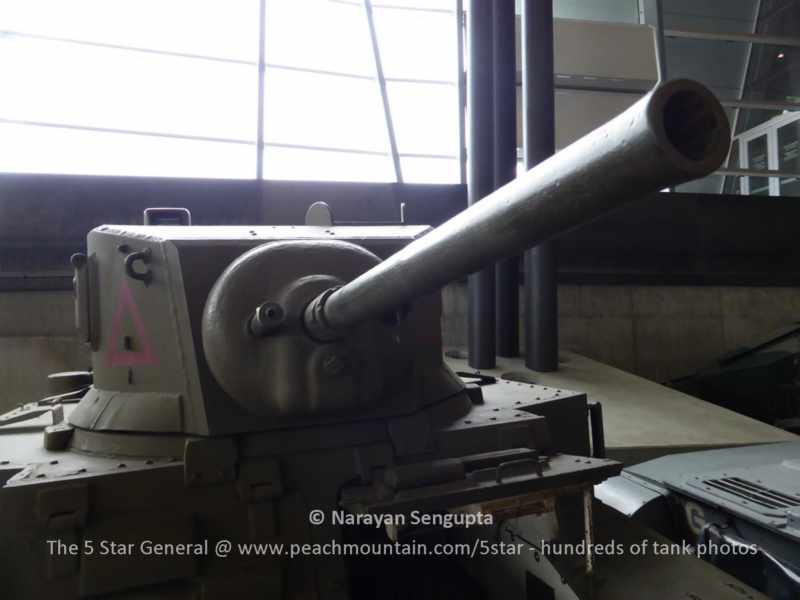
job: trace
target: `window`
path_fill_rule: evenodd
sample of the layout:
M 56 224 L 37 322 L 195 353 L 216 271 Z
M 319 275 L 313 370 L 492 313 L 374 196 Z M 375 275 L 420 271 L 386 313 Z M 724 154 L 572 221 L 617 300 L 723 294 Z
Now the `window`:
M 2 0 L 0 14 L 0 171 L 119 175 L 253 178 L 315 180 L 457 183 L 461 181 L 459 98 L 459 57 L 456 0 L 198 0 Z
M 777 129 L 778 147 L 779 170 L 785 172 L 793 174 L 781 178 L 779 183 L 780 191 L 780 195 L 787 196 L 800 196 L 800 180 L 794 174 L 800 173 L 800 121 L 796 120 Z
M 797 173 L 800 169 L 800 111 L 787 111 L 783 114 L 775 117 L 760 125 L 742 133 L 734 138 L 728 166 L 732 170 L 743 170 L 741 174 L 727 177 L 725 192 L 729 193 L 771 196 L 800 196 Z M 759 176 L 751 171 L 774 171 L 774 176 Z

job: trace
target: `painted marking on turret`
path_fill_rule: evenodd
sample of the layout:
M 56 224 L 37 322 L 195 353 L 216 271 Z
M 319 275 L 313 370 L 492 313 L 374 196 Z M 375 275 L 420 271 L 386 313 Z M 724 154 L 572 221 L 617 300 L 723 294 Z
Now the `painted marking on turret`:
M 152 345 L 148 336 L 140 313 L 127 282 L 124 278 L 120 284 L 119 298 L 112 321 L 110 341 L 106 360 L 110 366 L 154 365 L 159 362 L 153 351 Z M 130 349 L 130 336 L 121 336 L 123 317 L 127 312 L 135 329 L 138 349 Z M 125 338 L 125 346 L 123 346 L 121 337 Z

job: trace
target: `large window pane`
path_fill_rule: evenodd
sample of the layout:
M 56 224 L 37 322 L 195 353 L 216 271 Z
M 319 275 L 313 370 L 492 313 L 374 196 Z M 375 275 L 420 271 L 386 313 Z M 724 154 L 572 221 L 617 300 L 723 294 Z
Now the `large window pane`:
M 0 124 L 0 172 L 154 176 L 212 178 L 253 178 L 255 174 L 255 145 L 209 142 L 135 135 L 104 133 L 58 128 Z
M 751 170 L 768 170 L 767 141 L 767 136 L 763 135 L 748 142 L 747 147 L 748 168 Z M 769 195 L 769 178 L 765 177 L 749 177 L 749 191 L 750 195 Z
M 456 86 L 447 85 L 388 82 L 387 89 L 398 147 L 400 154 L 428 154 L 445 155 L 454 157 L 458 156 L 459 133 L 458 110 L 458 95 Z
M 443 159 L 410 157 L 400 156 L 401 167 L 404 183 L 460 183 L 460 165 L 458 159 Z
M 795 173 L 800 173 L 800 121 L 795 121 L 778 129 L 778 142 L 779 170 Z M 781 178 L 780 183 L 780 195 L 800 196 L 800 179 L 793 177 L 789 178 Z
M 418 11 L 375 8 L 373 12 L 384 74 L 388 78 L 407 78 L 457 81 L 457 38 L 455 14 Z
M 576 19 L 596 21 L 639 23 L 639 5 L 638 0 L 554 0 L 554 17 L 559 18 Z
M 314 181 L 391 182 L 396 181 L 393 165 L 389 155 L 376 155 L 342 152 L 335 152 L 267 146 L 264 151 L 264 178 L 269 179 Z
M 25 33 L 76 39 L 86 41 L 256 61 L 258 49 L 258 0 L 7 0 L 1 0 L 0 5 L 0 28 Z
M 265 23 L 265 55 L 267 63 L 374 76 L 375 65 L 366 17 L 361 3 L 349 4 L 327 0 L 267 0 Z
M 346 77 L 323 75 L 275 68 L 268 68 L 265 77 L 265 141 L 295 145 L 388 152 L 386 124 L 377 81 Z
M 737 195 L 741 194 L 741 177 L 737 176 L 726 176 L 723 193 Z M 731 169 L 740 169 L 739 148 L 740 144 L 737 138 L 733 141 L 728 162 L 728 167 Z
M 257 102 L 257 69 L 251 66 L 45 41 L 9 36 L 0 36 L 0 118 L 177 134 L 254 140 Z

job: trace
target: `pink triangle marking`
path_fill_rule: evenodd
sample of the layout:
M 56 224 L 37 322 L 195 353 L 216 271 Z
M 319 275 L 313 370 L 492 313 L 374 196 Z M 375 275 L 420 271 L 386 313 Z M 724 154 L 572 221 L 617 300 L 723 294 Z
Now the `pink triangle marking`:
M 119 297 L 112 322 L 109 348 L 107 354 L 107 361 L 110 367 L 119 366 L 150 365 L 158 363 L 148 336 L 145 331 L 144 324 L 139 311 L 134 301 L 132 293 L 128 285 L 127 280 L 123 279 L 120 286 Z M 120 340 L 122 319 L 126 309 L 130 316 L 136 332 L 136 338 L 142 347 L 142 351 L 126 351 L 120 349 Z

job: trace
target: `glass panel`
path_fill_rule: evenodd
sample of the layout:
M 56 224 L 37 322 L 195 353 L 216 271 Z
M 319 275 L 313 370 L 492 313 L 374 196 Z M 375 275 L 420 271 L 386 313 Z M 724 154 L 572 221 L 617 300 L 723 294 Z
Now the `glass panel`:
M 747 45 L 742 43 L 728 43 L 715 40 L 665 38 L 668 78 L 689 78 L 700 82 L 707 86 L 721 99 L 738 99 L 743 67 L 747 56 Z
M 457 87 L 452 85 L 387 82 L 387 90 L 398 149 L 401 154 L 433 154 L 457 157 L 459 140 L 458 105 Z
M 706 177 L 688 182 L 675 187 L 675 191 L 683 193 L 710 194 L 719 194 L 723 181 L 723 177 L 719 175 L 711 175 Z
M 0 79 L 4 88 L 0 98 L 0 118 L 108 128 L 240 139 L 255 139 L 257 96 L 257 69 L 251 66 L 93 47 L 0 35 Z
M 373 12 L 384 74 L 388 78 L 406 78 L 439 80 L 456 82 L 457 78 L 457 37 L 455 16 L 451 13 L 439 13 L 375 8 Z
M 439 159 L 408 157 L 400 156 L 402 174 L 404 183 L 460 183 L 460 167 L 458 159 Z
M 779 170 L 796 173 L 800 173 L 800 121 L 795 121 L 778 129 L 778 140 Z M 781 178 L 780 183 L 780 194 L 787 196 L 800 196 L 800 179 L 792 177 L 793 178 Z
M 554 16 L 558 18 L 579 19 L 585 20 L 632 23 L 639 23 L 639 11 L 638 0 L 593 0 L 589 2 L 585 0 L 554 0 Z M 518 7 L 517 11 L 519 15 L 520 0 L 516 0 Z
M 265 142 L 368 151 L 388 152 L 388 137 L 379 87 L 376 81 L 295 71 L 277 68 L 268 68 L 265 77 Z
M 723 193 L 737 195 L 741 194 L 741 177 L 737 176 L 727 176 L 725 179 Z M 739 148 L 740 144 L 738 139 L 733 141 L 728 162 L 728 168 L 733 169 L 740 169 L 739 154 Z
M 748 142 L 747 147 L 748 169 L 753 170 L 764 170 L 768 169 L 767 145 L 767 136 L 763 135 Z M 769 195 L 769 178 L 765 177 L 749 177 L 749 191 L 750 195 Z
M 95 175 L 120 175 L 219 178 L 253 178 L 255 174 L 256 151 L 254 145 L 207 142 L 147 136 L 91 132 L 58 128 L 0 124 L 0 171 L 24 173 L 49 173 Z
M 750 130 L 755 128 L 778 116 L 782 115 L 783 111 L 754 110 L 748 109 L 742 109 L 739 113 L 736 130 L 737 135 L 746 133 Z M 761 98 L 751 98 L 758 101 Z
M 800 93 L 800 89 L 796 75 L 797 70 L 800 65 L 800 49 L 770 45 L 754 45 L 750 69 L 747 82 L 745 98 L 755 100 L 769 100 L 793 102 Z M 795 28 L 790 31 L 780 28 L 771 34 L 793 38 L 797 38 L 800 19 L 794 21 Z M 796 7 L 797 16 L 800 16 L 800 10 Z
M 316 181 L 388 182 L 396 182 L 394 167 L 389 156 L 374 155 L 276 147 L 266 146 L 264 152 L 264 179 Z
M 375 72 L 375 62 L 365 13 L 360 3 L 350 4 L 325 0 L 267 0 L 265 23 L 265 56 L 267 64 L 274 64 L 373 76 Z
M 84 0 L 3 0 L 0 4 L 0 21 L 3 29 L 33 34 L 186 53 L 192 53 L 255 61 L 258 55 L 258 0 L 236 0 L 232 2 L 219 0 Z

